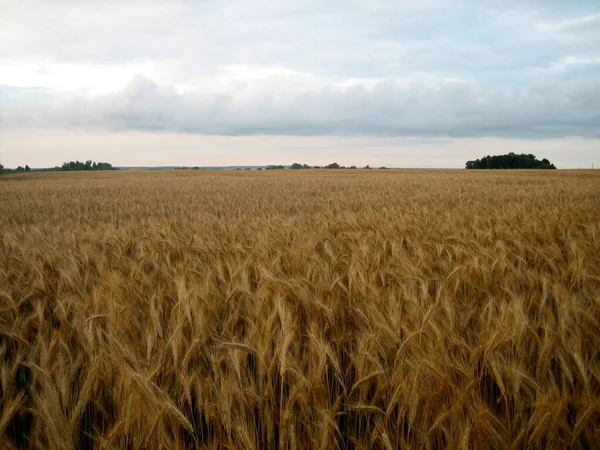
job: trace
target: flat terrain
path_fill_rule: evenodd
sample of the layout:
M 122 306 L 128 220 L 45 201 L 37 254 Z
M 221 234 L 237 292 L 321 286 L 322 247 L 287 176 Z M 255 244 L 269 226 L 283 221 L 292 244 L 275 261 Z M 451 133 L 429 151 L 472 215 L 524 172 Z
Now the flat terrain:
M 288 170 L 267 172 L 139 171 L 20 174 L 0 176 L 0 440 L 3 448 L 378 448 L 592 448 L 600 441 L 600 171 L 444 171 Z

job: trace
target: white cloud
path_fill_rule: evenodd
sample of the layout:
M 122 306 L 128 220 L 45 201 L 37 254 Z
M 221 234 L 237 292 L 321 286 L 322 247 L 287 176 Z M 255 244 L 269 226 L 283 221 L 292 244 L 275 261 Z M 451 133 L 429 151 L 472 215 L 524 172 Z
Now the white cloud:
M 544 22 L 540 24 L 540 27 L 545 29 L 552 30 L 563 30 L 584 25 L 591 23 L 600 22 L 600 13 L 596 13 L 587 15 L 554 22 Z
M 586 66 L 600 65 L 600 56 L 566 56 L 546 67 L 538 68 L 534 68 L 533 71 L 542 74 L 564 74 L 570 71 L 576 70 Z
M 156 78 L 157 74 L 150 63 L 130 63 L 118 65 L 81 64 L 65 63 L 54 63 L 50 64 L 29 62 L 21 63 L 14 63 L 0 62 L 0 85 L 7 85 L 25 88 L 33 86 L 42 87 L 46 90 L 55 93 L 85 92 L 93 95 L 110 93 L 124 88 L 131 80 L 131 73 L 138 73 L 150 78 Z

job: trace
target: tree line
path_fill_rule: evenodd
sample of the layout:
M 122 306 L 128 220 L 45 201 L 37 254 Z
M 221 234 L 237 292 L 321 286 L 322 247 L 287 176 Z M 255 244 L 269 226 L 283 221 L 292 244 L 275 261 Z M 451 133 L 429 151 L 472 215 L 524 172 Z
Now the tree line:
M 36 171 L 88 171 L 111 170 L 119 170 L 112 166 L 112 164 L 105 162 L 96 162 L 88 159 L 86 162 L 75 161 L 65 162 L 60 166 L 56 166 L 52 168 L 38 169 L 33 169 Z M 0 173 L 11 173 L 29 172 L 32 170 L 27 164 L 25 167 L 19 166 L 15 169 L 6 168 L 3 164 L 0 163 Z
M 3 164 L 0 163 L 0 173 L 22 172 L 28 172 L 31 170 L 29 166 L 25 164 L 25 167 L 21 166 L 19 166 L 15 169 L 6 168 Z
M 72 161 L 63 163 L 62 167 L 55 167 L 55 170 L 70 171 L 79 171 L 90 170 L 88 171 L 97 170 L 118 170 L 109 163 L 105 162 L 96 162 L 88 159 L 85 163 L 78 161 Z
M 467 161 L 465 168 L 468 169 L 557 169 L 550 161 L 545 158 L 540 161 L 532 154 L 516 154 L 512 152 L 504 155 L 488 156 L 472 161 Z
M 295 162 L 289 168 L 294 170 L 309 169 L 322 169 L 320 168 L 329 169 L 357 169 L 357 166 L 353 165 L 348 167 L 341 165 L 336 162 L 331 163 L 325 166 L 317 166 L 319 165 L 312 166 Z M 266 167 L 266 170 L 281 170 L 287 168 L 282 165 L 270 165 Z M 370 165 L 366 165 L 363 169 L 371 169 Z M 378 169 L 386 169 L 388 168 L 383 166 Z

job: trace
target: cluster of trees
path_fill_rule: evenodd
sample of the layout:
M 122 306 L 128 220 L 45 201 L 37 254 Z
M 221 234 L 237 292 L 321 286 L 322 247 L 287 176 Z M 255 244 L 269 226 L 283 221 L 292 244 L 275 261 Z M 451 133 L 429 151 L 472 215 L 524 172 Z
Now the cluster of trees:
M 556 169 L 556 167 L 545 158 L 540 161 L 532 154 L 516 154 L 512 152 L 505 155 L 488 156 L 472 161 L 467 161 L 466 165 L 466 169 Z
M 4 164 L 0 164 L 0 173 L 4 173 L 19 172 L 17 173 L 24 172 L 28 172 L 31 170 L 29 166 L 27 164 L 25 167 L 19 166 L 15 169 L 12 169 L 6 168 L 2 165 Z
M 52 168 L 40 169 L 34 169 L 37 171 L 71 171 L 94 170 L 118 170 L 109 163 L 103 162 L 96 162 L 89 160 L 84 163 L 79 161 L 64 162 L 62 166 L 56 166 Z M 18 173 L 31 171 L 31 168 L 27 164 L 25 167 L 19 166 L 15 169 L 6 168 L 3 164 L 0 164 L 0 173 L 10 173 L 14 172 Z
M 340 165 L 336 162 L 332 163 L 322 167 L 328 169 L 356 169 L 358 168 L 354 165 L 348 167 Z M 294 163 L 289 167 L 292 169 L 321 169 L 321 166 L 314 166 L 312 167 L 306 164 Z M 283 166 L 270 166 L 266 168 L 268 169 L 270 167 L 283 169 Z M 372 168 L 368 165 L 362 169 L 370 169 Z M 382 166 L 380 169 L 388 169 Z
M 297 163 L 296 162 L 292 164 L 290 168 L 293 169 L 308 169 L 312 168 L 310 166 L 306 164 L 303 164 Z
M 70 171 L 95 170 L 117 170 L 110 163 L 102 162 L 96 162 L 88 159 L 85 163 L 78 161 L 73 162 L 73 161 L 63 163 L 62 167 L 55 167 L 55 170 Z
M 321 169 L 321 166 L 314 166 L 312 167 L 306 164 L 294 163 L 293 163 L 290 168 L 293 169 Z M 322 168 L 329 169 L 346 169 L 347 167 L 339 165 L 336 161 L 332 163 L 327 165 Z M 349 169 L 356 169 L 356 166 L 350 166 Z
M 358 168 L 354 165 L 348 167 L 340 165 L 336 162 L 331 163 L 325 166 L 317 166 L 319 165 L 312 166 L 295 162 L 291 166 L 287 167 L 283 165 L 269 165 L 265 167 L 265 170 L 284 170 L 288 168 L 293 170 L 312 169 L 356 169 Z M 366 165 L 363 169 L 371 169 L 370 165 Z M 378 169 L 389 169 L 383 166 Z M 252 170 L 249 167 L 242 170 Z M 256 170 L 263 170 L 259 166 Z M 243 169 L 238 168 L 234 170 L 241 170 Z

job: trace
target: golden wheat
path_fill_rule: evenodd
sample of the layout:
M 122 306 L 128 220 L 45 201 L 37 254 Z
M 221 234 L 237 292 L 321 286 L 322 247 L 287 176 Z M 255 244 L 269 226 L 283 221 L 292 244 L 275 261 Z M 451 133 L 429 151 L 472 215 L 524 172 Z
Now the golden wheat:
M 600 443 L 600 176 L 594 171 L 314 171 L 34 173 L 0 177 L 0 440 L 3 448 L 291 448 L 591 448 Z

